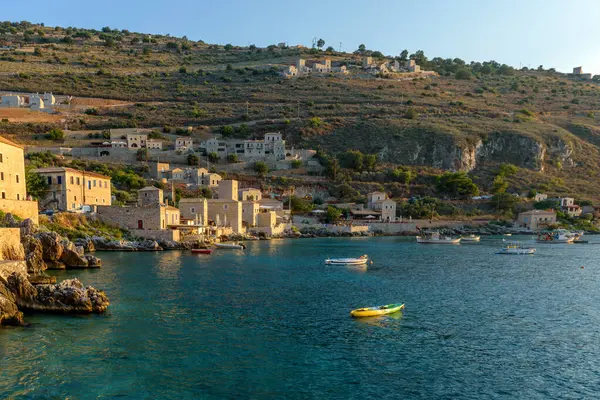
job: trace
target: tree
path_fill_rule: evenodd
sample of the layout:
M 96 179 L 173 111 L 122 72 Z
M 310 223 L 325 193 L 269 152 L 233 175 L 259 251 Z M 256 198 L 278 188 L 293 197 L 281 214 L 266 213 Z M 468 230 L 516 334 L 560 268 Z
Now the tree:
M 311 211 L 313 207 L 312 203 L 308 200 L 295 196 L 291 196 L 290 202 L 291 204 L 291 211 L 295 213 L 306 213 Z
M 325 215 L 325 222 L 328 223 L 332 223 L 340 219 L 342 213 L 341 212 L 338 208 L 330 206 L 327 206 L 327 211 Z
M 224 136 L 230 136 L 234 134 L 234 129 L 232 126 L 226 125 L 228 126 L 222 126 L 220 130 L 221 134 Z
M 479 72 L 483 74 L 488 75 L 492 73 L 492 69 L 490 65 L 483 65 L 479 70 Z
M 362 54 L 366 52 L 366 46 L 364 44 L 360 44 L 357 51 Z
M 373 154 L 369 154 L 364 156 L 364 168 L 367 170 L 371 171 L 375 169 L 375 166 L 377 162 L 377 155 Z
M 505 193 L 508 188 L 508 183 L 505 182 L 503 176 L 501 175 L 497 175 L 494 180 L 492 185 L 491 192 L 492 194 L 497 195 L 503 193 Z
M 337 175 L 339 171 L 340 165 L 338 159 L 334 157 L 329 160 L 328 160 L 326 168 L 327 173 L 330 178 L 335 181 L 337 179 Z
M 212 163 L 217 163 L 219 161 L 219 157 L 217 153 L 213 152 L 212 151 L 209 155 L 208 153 L 208 160 Z
M 200 160 L 198 156 L 192 153 L 190 153 L 187 158 L 188 165 L 195 166 L 193 165 L 198 165 L 199 161 Z
M 231 44 L 226 44 L 224 47 L 225 50 L 228 51 L 233 49 L 233 45 Z
M 502 163 L 499 168 L 498 174 L 504 177 L 512 176 L 518 172 L 518 167 L 512 164 L 508 163 Z
M 312 117 L 309 121 L 309 126 L 312 128 L 318 128 L 322 126 L 323 125 L 323 121 L 318 117 Z
M 48 187 L 47 180 L 43 176 L 33 172 L 31 168 L 27 168 L 25 172 L 26 186 L 27 194 L 31 196 L 36 200 L 40 200 L 45 197 Z
M 254 165 L 254 171 L 260 175 L 265 175 L 269 170 L 268 165 L 263 161 L 256 161 Z
M 141 148 L 143 149 L 139 149 L 136 154 L 136 159 L 139 161 L 147 161 L 148 159 L 148 152 L 147 148 Z
M 302 165 L 302 161 L 300 160 L 292 160 L 291 162 L 291 166 L 293 169 L 300 168 Z
M 43 56 L 43 52 L 40 47 L 35 47 L 33 55 L 34 54 L 36 56 Z
M 410 119 L 416 119 L 418 116 L 418 112 L 411 107 L 409 108 L 408 108 L 405 114 L 405 118 Z
M 335 52 L 335 50 L 332 46 L 328 46 L 326 49 L 326 52 Z
M 505 211 L 512 210 L 517 201 L 516 197 L 509 193 L 499 193 L 494 195 L 492 199 L 492 204 L 496 205 L 497 209 Z
M 408 57 L 409 53 L 408 50 L 404 49 L 400 54 L 400 61 L 408 61 Z
M 65 139 L 65 133 L 61 129 L 55 128 L 50 130 L 46 136 L 49 139 L 55 141 L 60 141 Z
M 320 50 L 325 45 L 325 41 L 321 38 L 317 41 L 317 46 Z
M 230 163 L 237 163 L 239 160 L 237 154 L 228 154 L 227 157 L 227 162 Z
M 472 76 L 471 72 L 467 69 L 466 68 L 462 68 L 457 71 L 455 75 L 455 78 L 461 80 L 470 80 Z
M 479 193 L 478 187 L 473 183 L 472 179 L 463 172 L 455 172 L 457 173 L 447 172 L 437 177 L 436 190 L 441 193 L 449 195 L 453 197 L 459 197 L 474 196 Z
M 352 169 L 356 171 L 361 171 L 364 166 L 364 157 L 363 153 L 358 150 L 349 150 L 341 155 L 340 160 L 340 164 L 343 168 L 347 168 Z

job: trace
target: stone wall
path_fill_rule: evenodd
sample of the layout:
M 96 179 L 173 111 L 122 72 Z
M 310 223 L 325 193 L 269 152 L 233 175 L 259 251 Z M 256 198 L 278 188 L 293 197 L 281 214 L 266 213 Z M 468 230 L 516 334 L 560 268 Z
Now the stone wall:
M 101 206 L 97 207 L 97 214 L 101 220 L 109 224 L 128 229 L 138 229 L 140 226 L 138 221 L 142 221 L 142 225 L 143 229 L 153 229 L 157 230 L 161 229 L 162 222 L 161 207 L 157 204 L 156 206 L 138 207 Z
M 31 218 L 36 225 L 39 224 L 38 209 L 38 201 L 33 201 L 0 199 L 0 211 L 3 211 L 5 213 L 10 213 L 24 219 Z
M 153 239 L 159 241 L 174 241 L 179 242 L 181 237 L 180 236 L 180 230 L 173 230 L 169 229 L 165 230 L 149 230 L 145 229 L 143 230 L 133 229 L 129 232 L 134 236 L 135 236 L 147 239 Z

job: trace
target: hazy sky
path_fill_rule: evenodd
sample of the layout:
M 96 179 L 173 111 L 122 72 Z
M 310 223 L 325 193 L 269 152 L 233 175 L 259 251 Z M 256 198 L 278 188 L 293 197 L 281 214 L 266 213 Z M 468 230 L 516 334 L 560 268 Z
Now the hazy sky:
M 541 64 L 565 72 L 581 64 L 585 72 L 600 73 L 600 0 L 580 0 L 576 2 L 561 0 L 375 0 L 309 0 L 288 2 L 271 0 L 223 0 L 219 1 L 193 0 L 108 0 L 96 1 L 74 0 L 29 0 L 7 2 L 1 6 L 0 16 L 1 20 L 43 22 L 47 25 L 73 26 L 99 29 L 104 26 L 146 33 L 167 33 L 209 43 L 264 46 L 280 42 L 310 46 L 314 37 L 323 38 L 328 45 L 352 52 L 363 42 L 369 49 L 381 51 L 385 54 L 396 55 L 405 48 L 412 52 L 422 49 L 428 57 L 458 57 L 468 61 L 494 60 L 517 67 L 521 65 L 535 67 Z

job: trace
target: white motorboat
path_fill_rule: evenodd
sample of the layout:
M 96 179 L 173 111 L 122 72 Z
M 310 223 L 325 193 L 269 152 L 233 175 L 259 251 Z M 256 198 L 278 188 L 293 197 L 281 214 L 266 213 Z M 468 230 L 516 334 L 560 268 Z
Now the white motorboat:
M 368 255 L 364 255 L 357 258 L 343 258 L 333 259 L 329 258 L 325 260 L 325 264 L 330 265 L 365 265 L 368 261 Z
M 240 243 L 216 243 L 215 246 L 216 248 L 225 249 L 244 249 L 247 247 L 246 246 Z
M 524 247 L 519 243 L 509 243 L 499 251 L 495 254 L 512 255 L 530 255 L 536 252 L 535 248 Z
M 563 229 L 551 231 L 545 232 L 540 232 L 536 240 L 537 243 L 554 244 L 567 244 L 571 243 L 580 237 L 579 235 L 575 234 Z
M 423 236 L 416 236 L 417 243 L 426 244 L 459 244 L 462 238 L 453 238 L 445 236 L 441 236 L 439 232 L 435 231 L 437 232 L 427 233 L 423 234 Z
M 470 235 L 461 237 L 461 241 L 464 242 L 479 242 L 481 238 L 482 237 L 472 234 Z

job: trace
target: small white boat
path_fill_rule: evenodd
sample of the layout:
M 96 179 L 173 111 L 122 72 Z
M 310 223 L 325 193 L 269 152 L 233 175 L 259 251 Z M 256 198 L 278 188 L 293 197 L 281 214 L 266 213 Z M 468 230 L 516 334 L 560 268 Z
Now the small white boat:
M 510 233 L 506 233 L 502 236 L 506 236 L 509 237 L 513 235 Z
M 472 235 L 461 237 L 461 241 L 464 242 L 479 242 L 481 238 L 481 237 L 476 235 L 470 234 Z
M 431 232 L 433 233 L 428 233 L 421 236 L 416 236 L 417 243 L 426 244 L 459 244 L 462 238 L 453 238 L 445 236 L 441 236 L 439 232 Z
M 512 255 L 530 255 L 536 252 L 535 248 L 524 247 L 519 243 L 509 243 L 503 248 L 495 254 Z
M 329 258 L 325 260 L 325 264 L 330 265 L 365 265 L 368 261 L 368 255 L 364 255 L 357 258 L 347 258 L 331 259 Z
M 227 249 L 245 249 L 246 247 L 245 245 L 238 243 L 216 243 L 215 246 L 216 248 Z

